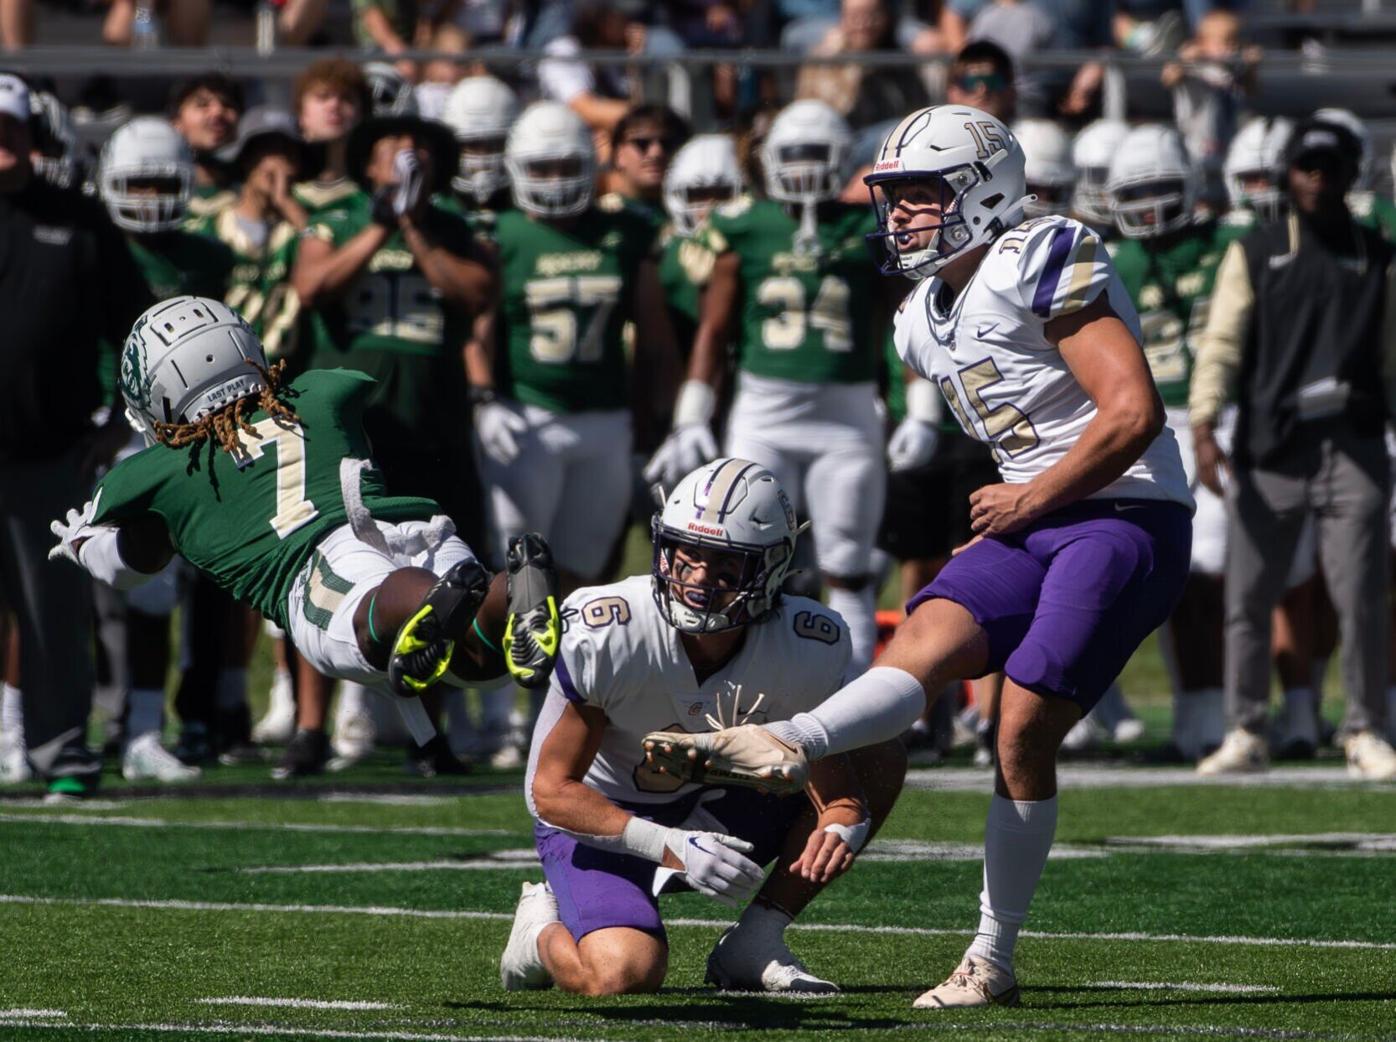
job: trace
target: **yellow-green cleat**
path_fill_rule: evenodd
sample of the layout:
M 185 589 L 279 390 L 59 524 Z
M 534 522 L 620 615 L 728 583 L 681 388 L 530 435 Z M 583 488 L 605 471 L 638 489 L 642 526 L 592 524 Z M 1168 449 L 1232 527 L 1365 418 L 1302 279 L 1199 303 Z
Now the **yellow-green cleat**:
M 549 548 L 542 536 L 536 533 L 526 533 L 511 540 L 506 553 L 506 569 L 508 577 L 508 615 L 501 649 L 509 672 L 518 685 L 530 688 L 545 687 L 551 676 L 560 646 L 561 626 L 558 608 L 558 579 Z
M 438 683 L 448 670 L 455 647 L 455 637 L 461 635 L 473 619 L 489 589 L 491 576 L 478 561 L 471 559 L 456 564 L 438 579 L 425 596 L 419 607 L 398 631 L 388 665 L 388 684 L 394 693 L 405 698 L 417 697 Z

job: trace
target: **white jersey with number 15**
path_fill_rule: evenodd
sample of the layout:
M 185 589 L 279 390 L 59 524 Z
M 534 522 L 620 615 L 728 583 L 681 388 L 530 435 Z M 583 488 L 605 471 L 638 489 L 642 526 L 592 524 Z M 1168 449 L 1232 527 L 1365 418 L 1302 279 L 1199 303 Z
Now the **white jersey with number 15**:
M 949 291 L 937 277 L 922 282 L 906 299 L 896 319 L 895 342 L 900 356 L 915 372 L 936 382 L 965 432 L 991 447 L 1005 482 L 1027 482 L 1062 459 L 1097 412 L 1095 405 L 1076 380 L 1058 350 L 1045 338 L 1044 327 L 1051 319 L 1077 311 L 1105 293 L 1113 311 L 1139 339 L 1139 319 L 1099 237 L 1084 225 L 1064 217 L 1049 216 L 1026 222 L 1003 234 L 992 244 L 966 288 L 947 305 Z M 1166 427 L 1119 479 L 1089 497 L 1172 500 L 1192 508 L 1192 498 L 1173 433 Z

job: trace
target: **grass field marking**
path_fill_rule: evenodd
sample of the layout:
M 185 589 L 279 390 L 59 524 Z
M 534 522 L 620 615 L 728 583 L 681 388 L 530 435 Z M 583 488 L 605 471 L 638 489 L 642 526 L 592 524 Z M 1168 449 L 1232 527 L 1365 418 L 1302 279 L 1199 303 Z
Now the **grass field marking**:
M 1177 787 L 1280 788 L 1311 788 L 1316 787 L 1373 788 L 1390 791 L 1390 786 L 1349 777 L 1343 765 L 1315 767 L 1277 767 L 1258 774 L 1201 776 L 1191 767 L 1158 767 L 1116 764 L 1061 763 L 1057 768 L 1058 788 L 1068 790 L 1106 787 L 1129 789 Z M 907 772 L 905 787 L 922 790 L 991 793 L 995 776 L 992 770 L 969 767 L 913 768 Z
M 316 874 L 486 870 L 507 871 L 511 870 L 542 871 L 536 850 L 531 847 L 509 850 L 503 850 L 461 859 L 436 859 L 425 861 L 397 862 L 357 862 L 332 864 L 250 866 L 237 869 L 240 874 Z
M 17 1018 L 25 1019 L 36 1018 L 64 1018 L 68 1016 L 66 1011 L 55 1009 L 31 1008 L 13 1008 L 0 1011 L 0 1021 L 6 1021 Z
M 332 792 L 319 797 L 318 802 L 327 803 L 340 803 L 411 807 L 440 806 L 458 802 L 461 797 L 402 793 Z
M 466 1035 L 398 1030 L 359 1030 L 300 1027 L 274 1024 L 210 1023 L 58 1023 L 48 1020 L 14 1020 L 3 1022 L 4 1026 L 34 1029 L 80 1029 L 91 1033 L 110 1032 L 123 1036 L 136 1032 L 219 1035 L 321 1038 L 360 1040 L 383 1040 L 387 1042 L 595 1042 L 595 1038 L 584 1039 L 574 1036 Z M 621 1042 L 609 1038 L 606 1042 Z
M 380 1011 L 402 1009 L 401 1005 L 379 1001 L 359 1000 L 325 1000 L 279 997 L 227 996 L 225 997 L 208 997 L 195 1000 L 198 1004 L 213 1005 L 226 1005 L 264 1007 L 277 1007 L 324 1010 L 369 1011 Z
M 0 814 L 0 823 L 41 823 L 86 826 L 219 830 L 246 830 L 253 829 L 313 833 L 382 835 L 414 835 L 444 837 L 527 836 L 524 831 L 485 828 L 481 829 L 445 826 L 379 826 L 315 823 L 297 823 L 245 821 L 188 821 L 134 817 L 89 817 L 68 813 Z
M 0 904 L 127 908 L 141 910 L 290 913 L 333 915 L 357 915 L 452 920 L 513 921 L 514 913 L 445 909 L 418 909 L 389 906 L 353 906 L 192 901 L 176 899 L 69 898 L 0 894 Z M 1137 932 L 1065 932 L 1025 930 L 1018 936 L 1048 940 L 1167 942 L 1267 947 L 1306 947 L 1319 949 L 1396 951 L 1396 943 L 1343 939 L 1272 938 L 1235 935 L 1196 935 Z M 806 923 L 795 921 L 790 929 L 840 933 L 855 932 L 903 936 L 971 936 L 973 929 L 869 925 L 842 923 Z M 726 929 L 732 921 L 680 917 L 665 920 L 666 926 Z
M 1188 850 L 1211 853 L 1238 850 L 1250 851 L 1258 848 L 1285 847 L 1293 845 L 1343 847 L 1361 851 L 1396 852 L 1396 833 L 1327 832 L 1302 834 L 1229 834 L 1207 835 L 1120 836 L 1106 837 L 1102 842 L 1108 846 L 1139 848 L 1159 848 L 1167 851 Z
M 1163 991 L 1171 990 L 1188 992 L 1234 994 L 1262 994 L 1279 993 L 1280 987 L 1272 985 L 1241 984 L 1221 982 L 1210 983 L 1190 982 L 1139 982 L 1106 980 L 1090 982 L 1085 986 L 1089 987 L 1125 990 Z

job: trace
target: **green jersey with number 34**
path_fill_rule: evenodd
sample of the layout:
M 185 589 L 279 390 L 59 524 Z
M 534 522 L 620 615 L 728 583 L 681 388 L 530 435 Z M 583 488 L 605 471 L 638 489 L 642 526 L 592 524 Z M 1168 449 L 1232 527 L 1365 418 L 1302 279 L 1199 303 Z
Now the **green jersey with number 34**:
M 754 375 L 807 383 L 857 383 L 875 380 L 879 361 L 877 302 L 881 295 L 881 279 L 869 256 L 865 236 L 876 230 L 876 219 L 869 208 L 829 202 L 820 206 L 817 250 L 798 249 L 799 217 L 777 202 L 743 197 L 715 209 L 695 237 L 717 256 L 734 250 L 740 260 L 740 329 L 737 348 L 739 368 Z
M 292 585 L 316 544 L 329 532 L 348 523 L 343 481 L 356 481 L 363 504 L 375 518 L 387 521 L 428 519 L 442 511 L 432 499 L 386 496 L 380 473 L 342 465 L 370 458 L 362 421 L 365 404 L 375 385 L 364 373 L 340 369 L 308 372 L 292 383 L 285 399 L 298 415 L 298 423 L 272 417 L 260 409 L 246 417 L 256 433 L 238 435 L 244 451 L 237 457 L 207 443 L 180 449 L 155 444 L 116 464 L 99 483 L 94 523 L 120 526 L 153 515 L 162 519 L 174 549 L 230 595 L 249 604 L 286 629 L 286 604 Z
M 1196 339 L 1204 329 L 1217 270 L 1228 242 L 1237 235 L 1236 229 L 1214 222 L 1188 228 L 1162 245 L 1146 240 L 1123 239 L 1111 244 L 1115 268 L 1139 314 L 1143 347 L 1159 392 L 1166 406 L 1186 407 Z
M 556 413 L 622 409 L 628 405 L 627 374 L 623 328 L 632 313 L 637 269 L 653 252 L 655 233 L 650 220 L 616 200 L 609 206 L 595 205 L 566 226 L 536 221 L 517 209 L 498 213 L 496 236 L 502 282 L 495 381 L 502 394 Z

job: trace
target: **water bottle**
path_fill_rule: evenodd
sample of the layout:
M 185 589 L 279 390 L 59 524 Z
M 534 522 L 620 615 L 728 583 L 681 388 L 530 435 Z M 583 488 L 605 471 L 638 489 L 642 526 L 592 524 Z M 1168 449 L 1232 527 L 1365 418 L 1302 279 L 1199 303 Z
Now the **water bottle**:
M 154 9 L 150 2 L 142 2 L 137 5 L 134 16 L 132 32 L 132 44 L 134 49 L 141 50 L 153 49 L 159 46 L 159 28 Z

